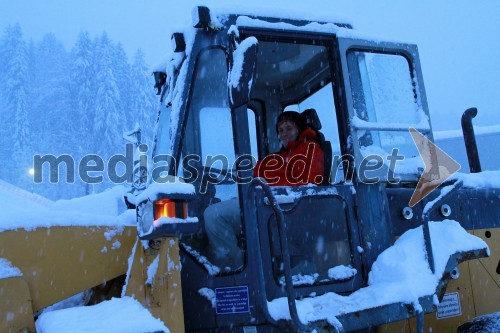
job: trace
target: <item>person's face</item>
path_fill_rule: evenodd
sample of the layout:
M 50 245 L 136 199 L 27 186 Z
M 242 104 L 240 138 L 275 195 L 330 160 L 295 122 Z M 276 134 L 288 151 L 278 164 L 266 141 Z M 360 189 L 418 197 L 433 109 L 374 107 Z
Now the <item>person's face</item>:
M 299 132 L 297 127 L 294 122 L 290 121 L 285 121 L 278 125 L 278 135 L 281 142 L 284 147 L 287 147 L 288 142 L 297 140 Z

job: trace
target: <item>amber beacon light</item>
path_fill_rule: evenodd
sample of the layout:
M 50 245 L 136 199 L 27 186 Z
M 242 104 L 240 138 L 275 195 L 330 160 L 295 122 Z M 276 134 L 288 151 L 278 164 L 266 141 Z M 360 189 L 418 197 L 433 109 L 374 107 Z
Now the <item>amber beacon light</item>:
M 154 220 L 156 221 L 162 217 L 173 218 L 186 219 L 188 215 L 187 205 L 187 201 L 183 200 L 160 199 L 154 202 Z

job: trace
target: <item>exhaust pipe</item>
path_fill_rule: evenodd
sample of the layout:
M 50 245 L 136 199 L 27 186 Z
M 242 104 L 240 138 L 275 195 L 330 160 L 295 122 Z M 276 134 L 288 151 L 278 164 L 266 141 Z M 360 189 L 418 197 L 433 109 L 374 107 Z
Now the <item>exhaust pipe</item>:
M 463 114 L 461 118 L 461 122 L 462 128 L 468 160 L 470 171 L 472 173 L 476 173 L 481 172 L 481 168 L 477 146 L 473 128 L 472 123 L 472 118 L 477 117 L 477 108 L 468 108 Z

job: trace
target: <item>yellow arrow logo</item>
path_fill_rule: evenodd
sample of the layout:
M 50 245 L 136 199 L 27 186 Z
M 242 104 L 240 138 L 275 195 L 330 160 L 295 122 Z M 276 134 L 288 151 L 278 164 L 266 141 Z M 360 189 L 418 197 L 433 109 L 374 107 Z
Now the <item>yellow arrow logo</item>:
M 411 127 L 409 130 L 416 146 L 425 165 L 425 169 L 419 180 L 414 192 L 409 202 L 409 206 L 412 207 L 422 200 L 451 176 L 461 168 L 460 164 L 457 162 L 418 131 Z

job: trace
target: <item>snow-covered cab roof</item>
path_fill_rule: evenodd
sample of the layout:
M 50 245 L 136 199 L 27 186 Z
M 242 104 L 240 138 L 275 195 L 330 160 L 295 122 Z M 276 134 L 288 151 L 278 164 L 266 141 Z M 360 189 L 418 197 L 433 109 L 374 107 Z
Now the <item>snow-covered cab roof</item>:
M 293 30 L 297 29 L 309 31 L 334 32 L 339 28 L 343 28 L 352 29 L 352 24 L 350 20 L 344 17 L 329 15 L 323 15 L 315 13 L 304 13 L 303 11 L 283 10 L 240 7 L 222 7 L 210 8 L 202 6 L 196 6 L 192 12 L 192 23 L 195 28 L 203 28 L 219 30 L 224 29 L 228 29 L 232 25 L 248 27 Z M 304 17 L 309 17 L 305 21 Z

